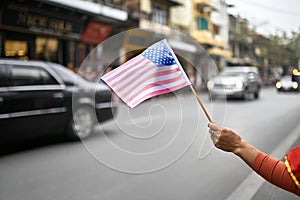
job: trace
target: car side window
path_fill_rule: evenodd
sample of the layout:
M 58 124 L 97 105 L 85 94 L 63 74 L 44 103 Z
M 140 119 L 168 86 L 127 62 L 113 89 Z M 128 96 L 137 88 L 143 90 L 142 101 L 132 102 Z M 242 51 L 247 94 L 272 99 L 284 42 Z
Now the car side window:
M 55 79 L 49 72 L 42 68 L 31 66 L 12 65 L 11 68 L 11 82 L 12 86 L 23 86 L 42 85 L 57 85 L 59 84 Z
M 8 78 L 8 72 L 7 68 L 5 64 L 0 64 L 0 87 L 7 87 L 9 85 Z

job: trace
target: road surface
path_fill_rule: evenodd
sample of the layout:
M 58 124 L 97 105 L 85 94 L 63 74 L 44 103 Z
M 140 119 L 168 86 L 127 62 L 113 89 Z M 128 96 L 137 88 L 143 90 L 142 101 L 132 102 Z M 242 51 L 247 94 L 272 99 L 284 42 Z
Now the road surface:
M 238 158 L 231 154 L 222 152 L 214 148 L 208 136 L 207 120 L 196 100 L 191 94 L 179 94 L 164 98 L 157 98 L 145 102 L 136 108 L 130 109 L 121 103 L 118 115 L 113 120 L 100 125 L 95 129 L 95 134 L 82 142 L 56 142 L 5 154 L 0 156 L 0 200 L 46 200 L 50 199 L 95 200 L 151 200 L 155 199 L 172 200 L 197 200 L 202 199 L 211 200 L 227 199 L 251 173 L 251 169 Z M 275 89 L 268 88 L 262 90 L 260 99 L 251 101 L 231 100 L 218 100 L 210 103 L 206 94 L 199 94 L 213 120 L 222 125 L 232 128 L 237 132 L 248 142 L 267 153 L 273 152 L 298 124 L 300 117 L 300 94 L 277 94 Z M 282 158 L 283 154 L 277 158 Z

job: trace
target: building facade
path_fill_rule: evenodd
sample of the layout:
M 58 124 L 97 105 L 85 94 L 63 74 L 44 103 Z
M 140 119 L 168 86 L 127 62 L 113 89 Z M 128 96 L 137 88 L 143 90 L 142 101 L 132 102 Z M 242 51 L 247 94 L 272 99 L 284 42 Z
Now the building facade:
M 253 40 L 250 35 L 250 33 L 249 24 L 247 20 L 239 16 L 237 16 L 229 15 L 230 24 L 229 35 L 229 40 L 230 48 L 232 52 L 232 58 L 229 63 L 229 65 L 235 66 L 240 65 L 240 66 L 247 65 L 256 65 L 255 57 L 253 49 Z
M 179 0 L 184 6 L 173 9 L 172 23 L 174 28 L 183 32 L 191 36 L 201 47 L 200 49 L 198 45 L 198 50 L 194 64 L 198 72 L 193 75 L 196 77 L 197 88 L 206 89 L 206 83 L 211 76 L 217 73 L 218 70 L 227 65 L 227 63 L 231 58 L 231 54 L 228 43 L 229 39 L 228 33 L 229 29 L 229 23 L 227 9 L 227 4 L 222 0 L 193 0 L 189 1 Z
M 172 20 L 172 10 L 183 7 L 185 5 L 181 3 L 183 2 L 172 0 L 141 0 L 139 1 L 135 1 L 136 4 L 131 3 L 132 10 L 129 15 L 133 15 L 137 18 L 139 22 L 138 29 L 128 31 L 124 38 L 124 52 L 126 52 L 125 57 L 122 61 L 123 62 L 127 60 L 155 42 L 162 39 L 167 39 L 173 49 L 179 58 L 186 71 L 188 75 L 193 76 L 194 73 L 190 65 L 186 60 L 194 60 L 194 54 L 197 50 L 196 48 L 189 39 L 185 38 L 183 33 L 176 31 L 175 24 Z
M 50 61 L 77 68 L 84 65 L 103 70 L 110 64 L 115 67 L 124 62 L 158 40 L 166 38 L 178 56 L 188 75 L 197 88 L 205 88 L 206 83 L 210 76 L 216 73 L 216 66 L 220 68 L 227 64 L 232 59 L 228 44 L 229 38 L 227 6 L 224 0 L 96 0 L 35 0 L 31 1 L 15 0 L 5 0 L 0 2 L 0 57 L 7 58 L 38 59 Z M 123 31 L 127 31 L 116 42 L 99 45 L 102 41 Z M 195 40 L 199 45 L 195 46 Z M 235 46 L 233 50 L 237 51 Z

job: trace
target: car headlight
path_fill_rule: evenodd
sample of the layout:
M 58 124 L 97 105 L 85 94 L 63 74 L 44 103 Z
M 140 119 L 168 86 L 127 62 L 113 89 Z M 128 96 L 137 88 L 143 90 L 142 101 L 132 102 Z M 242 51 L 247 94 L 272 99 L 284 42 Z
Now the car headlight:
M 298 87 L 298 83 L 297 82 L 293 82 L 292 86 L 293 86 L 294 89 L 297 89 Z
M 243 83 L 242 81 L 237 81 L 235 85 L 237 89 L 242 89 L 244 84 Z
M 280 89 L 282 85 L 281 86 L 281 82 L 277 82 L 275 86 L 276 86 L 277 89 Z
M 210 90 L 214 88 L 214 82 L 210 80 L 209 82 L 208 80 L 207 86 L 208 90 Z

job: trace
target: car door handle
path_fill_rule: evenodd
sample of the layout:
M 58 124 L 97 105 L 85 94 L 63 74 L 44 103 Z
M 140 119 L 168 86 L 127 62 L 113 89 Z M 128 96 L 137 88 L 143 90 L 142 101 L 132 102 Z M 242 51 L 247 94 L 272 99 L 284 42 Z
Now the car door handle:
M 0 104 L 3 104 L 4 100 L 3 97 L 0 97 Z
M 57 99 L 61 99 L 64 98 L 64 94 L 62 93 L 55 93 L 54 92 L 53 97 Z

